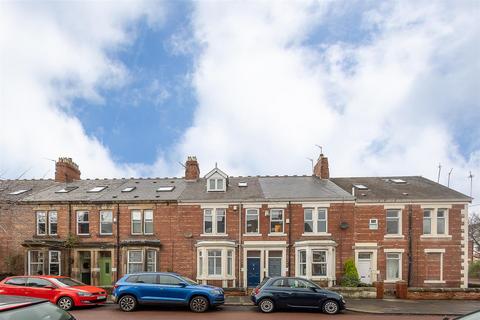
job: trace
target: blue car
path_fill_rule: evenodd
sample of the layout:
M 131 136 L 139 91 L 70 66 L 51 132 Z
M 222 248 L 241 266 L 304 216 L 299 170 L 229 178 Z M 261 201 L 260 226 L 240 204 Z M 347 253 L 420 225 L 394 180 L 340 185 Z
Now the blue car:
M 194 312 L 204 312 L 210 308 L 224 304 L 224 291 L 220 288 L 207 285 L 201 285 L 192 280 L 174 273 L 136 273 L 123 276 L 115 285 L 112 293 L 115 303 L 118 303 L 121 310 L 128 312 L 133 311 L 140 304 L 158 304 L 181 305 L 189 306 L 190 310 Z

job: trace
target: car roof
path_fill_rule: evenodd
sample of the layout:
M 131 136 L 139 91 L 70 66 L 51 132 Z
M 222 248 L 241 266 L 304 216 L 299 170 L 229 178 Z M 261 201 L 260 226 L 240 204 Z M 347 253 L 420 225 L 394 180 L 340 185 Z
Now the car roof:
M 18 278 L 35 278 L 52 279 L 67 278 L 69 277 L 64 276 L 46 275 L 23 275 L 19 276 L 10 276 L 5 279 Z
M 48 300 L 44 299 L 35 298 L 20 296 L 4 295 L 0 295 L 0 311 L 5 311 L 5 310 L 17 308 L 45 302 L 48 302 Z
M 169 275 L 180 276 L 180 274 L 172 272 L 138 272 L 136 273 L 130 273 L 125 275 L 125 276 L 142 275 L 154 274 L 165 275 Z

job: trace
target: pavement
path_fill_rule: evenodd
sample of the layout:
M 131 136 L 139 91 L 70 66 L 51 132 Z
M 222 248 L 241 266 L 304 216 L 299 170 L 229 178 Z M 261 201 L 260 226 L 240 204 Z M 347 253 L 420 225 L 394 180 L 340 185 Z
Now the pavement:
M 77 309 L 70 312 L 78 320 L 108 320 L 112 319 L 117 320 L 180 320 L 244 320 L 248 319 L 269 320 L 290 320 L 294 319 L 309 320 L 327 320 L 331 319 L 346 320 L 365 320 L 363 319 L 375 320 L 442 320 L 444 316 L 420 315 L 386 315 L 358 313 L 346 310 L 339 314 L 332 316 L 321 313 L 317 311 L 280 311 L 265 315 L 252 306 L 224 306 L 199 314 L 191 312 L 187 308 L 159 306 L 141 306 L 133 312 L 122 312 L 117 305 L 111 304 L 101 306 Z
M 417 315 L 461 315 L 475 311 L 480 310 L 480 301 L 470 300 L 412 300 L 390 299 L 346 299 L 347 310 L 364 313 L 375 314 Z M 227 296 L 225 305 L 234 306 L 251 306 L 252 304 L 248 296 Z

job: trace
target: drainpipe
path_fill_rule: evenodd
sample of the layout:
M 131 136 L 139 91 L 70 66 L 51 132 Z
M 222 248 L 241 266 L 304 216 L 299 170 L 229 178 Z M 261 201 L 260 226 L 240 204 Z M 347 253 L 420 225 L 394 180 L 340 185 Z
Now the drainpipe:
M 413 254 L 412 250 L 413 244 L 413 231 L 412 224 L 413 216 L 412 218 L 413 212 L 412 204 L 410 204 L 408 210 L 408 262 L 408 271 L 407 286 L 409 287 L 411 286 L 413 274 L 412 275 L 413 259 Z
M 289 201 L 288 204 L 289 217 L 288 232 L 288 241 L 287 245 L 288 261 L 288 272 L 287 276 L 290 276 L 291 274 L 291 228 L 292 222 L 291 218 L 292 214 L 291 205 L 291 201 Z
M 120 232 L 120 228 L 119 224 L 120 220 L 120 214 L 119 203 L 117 203 L 116 222 L 116 271 L 116 280 L 118 281 L 120 277 L 119 278 L 120 270 Z
M 72 210 L 70 201 L 69 203 L 68 201 L 68 221 L 69 219 L 68 226 L 68 237 L 72 236 L 71 235 L 72 221 L 72 214 L 71 210 Z M 70 245 L 67 249 L 68 263 L 68 276 L 71 276 L 72 265 L 71 263 L 72 259 L 71 254 L 72 254 Z
M 238 205 L 239 224 L 238 233 L 239 231 L 238 239 L 239 243 L 238 244 L 238 282 L 237 286 L 240 287 L 241 279 L 240 275 L 242 262 L 242 247 L 243 249 L 242 240 L 242 205 L 241 201 Z

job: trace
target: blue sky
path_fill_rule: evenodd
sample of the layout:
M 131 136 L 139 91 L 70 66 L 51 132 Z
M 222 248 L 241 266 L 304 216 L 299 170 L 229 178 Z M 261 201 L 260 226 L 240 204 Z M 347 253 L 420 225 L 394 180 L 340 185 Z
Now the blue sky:
M 471 171 L 480 178 L 480 88 L 479 78 L 480 34 L 478 1 L 297 1 L 293 2 L 259 1 L 236 2 L 142 1 L 124 2 L 4 2 L 0 4 L 0 84 L 2 88 L 0 110 L 0 178 L 12 178 L 27 170 L 26 177 L 48 177 L 53 174 L 50 159 L 70 155 L 80 166 L 84 177 L 164 176 L 182 175 L 181 163 L 190 155 L 196 155 L 205 174 L 216 164 L 231 175 L 279 174 L 310 174 L 309 158 L 317 158 L 319 144 L 330 158 L 332 175 L 422 175 L 436 180 L 438 163 L 445 168 L 454 168 L 453 186 L 464 193 L 469 191 L 468 175 Z M 448 178 L 443 173 L 441 183 Z

